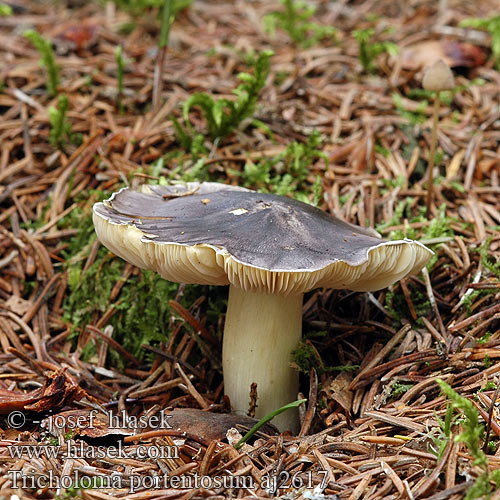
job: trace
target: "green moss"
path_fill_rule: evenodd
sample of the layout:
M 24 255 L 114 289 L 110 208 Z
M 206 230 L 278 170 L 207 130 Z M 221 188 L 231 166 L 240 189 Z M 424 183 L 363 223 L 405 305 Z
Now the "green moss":
M 396 326 L 400 326 L 403 319 L 411 318 L 411 314 L 406 300 L 404 294 L 387 291 L 385 298 L 385 302 L 384 306 L 396 322 Z M 428 317 L 432 312 L 432 308 L 427 296 L 419 290 L 413 282 L 408 282 L 408 288 L 417 318 L 416 323 L 419 326 L 424 327 L 421 317 Z
M 250 161 L 247 162 L 241 175 L 244 186 L 263 192 L 271 192 L 278 195 L 291 196 L 303 202 L 317 204 L 322 200 L 322 186 L 321 177 L 317 176 L 313 185 L 308 182 L 311 164 L 321 158 L 327 163 L 329 158 L 319 149 L 322 141 L 319 131 L 313 131 L 305 142 L 294 141 L 281 153 L 272 158 L 262 160 L 256 164 Z
M 65 266 L 68 272 L 68 292 L 63 303 L 64 319 L 72 325 L 74 338 L 89 324 L 94 324 L 112 305 L 116 311 L 108 323 L 114 327 L 113 337 L 129 352 L 140 357 L 142 344 L 158 341 L 165 341 L 168 337 L 168 322 L 170 313 L 169 300 L 175 298 L 178 285 L 165 280 L 152 271 L 140 271 L 131 275 L 123 286 L 117 298 L 111 303 L 110 295 L 117 282 L 121 280 L 126 263 L 112 254 L 104 247 L 100 246 L 94 261 L 85 272 L 82 272 L 96 237 L 94 231 L 90 210 L 76 209 L 59 223 L 63 227 L 79 227 L 78 233 L 69 240 L 69 247 L 62 252 L 66 260 Z M 184 294 L 185 299 L 192 302 L 197 295 L 196 287 L 187 287 Z M 84 353 L 87 358 L 95 354 L 95 346 L 91 343 L 84 347 Z M 110 355 L 115 365 L 120 363 L 119 356 L 110 349 Z M 99 192 L 96 197 L 103 200 L 108 194 Z
M 411 213 L 411 206 L 414 200 L 413 198 L 407 197 L 396 205 L 393 216 L 390 220 L 376 225 L 376 231 L 381 232 L 387 228 L 394 226 L 401 225 L 403 219 L 411 219 L 411 223 L 413 220 Z M 398 234 L 398 238 L 395 238 L 391 231 L 389 235 L 389 239 L 400 239 Z
M 489 355 L 487 354 L 486 354 L 483 359 L 483 366 L 486 368 L 490 368 L 488 367 L 492 366 L 492 361 Z
M 488 342 L 492 335 L 491 332 L 487 332 L 487 333 L 478 339 L 477 340 L 478 343 L 481 344 L 485 344 Z
M 446 237 L 453 237 L 455 233 L 451 227 L 452 219 L 446 215 L 446 205 L 444 204 L 439 207 L 437 216 L 431 219 L 429 224 L 418 230 L 411 228 L 409 224 L 425 222 L 428 220 L 425 216 L 425 206 L 418 206 L 418 216 L 412 215 L 412 207 L 414 200 L 412 197 L 407 197 L 398 203 L 394 211 L 393 217 L 388 221 L 377 225 L 376 230 L 380 232 L 389 227 L 402 225 L 404 221 L 408 221 L 404 228 L 389 232 L 389 240 L 399 240 L 404 238 L 424 240 L 423 241 Z M 437 254 L 434 254 L 427 265 L 427 269 L 431 270 L 438 259 Z M 432 250 L 436 251 L 441 243 L 433 244 L 427 244 Z
M 390 155 L 390 150 L 382 146 L 381 144 L 377 143 L 375 145 L 375 152 L 380 154 L 386 158 Z M 382 179 L 383 181 L 386 179 Z
M 309 342 L 301 341 L 297 347 L 292 353 L 292 360 L 302 373 L 310 373 L 311 369 L 314 368 L 319 376 L 326 372 L 343 371 L 354 371 L 359 369 L 359 365 L 324 366 L 325 365 L 315 349 Z
M 175 298 L 178 286 L 161 278 L 158 274 L 151 271 L 141 271 L 136 275 L 131 275 L 123 286 L 117 299 L 112 303 L 116 310 L 109 322 L 114 328 L 114 337 L 128 352 L 140 357 L 142 344 L 158 341 L 164 341 L 168 338 L 169 300 Z M 93 263 L 82 276 L 84 261 L 74 262 L 69 270 L 70 278 L 68 283 L 69 293 L 63 305 L 66 320 L 70 322 L 75 333 L 83 330 L 87 324 L 92 324 L 111 307 L 110 295 L 117 282 L 122 279 L 122 275 L 125 265 L 124 261 L 111 255 L 105 248 L 101 246 Z M 93 348 L 86 352 L 87 356 L 93 354 Z M 115 355 L 115 361 L 119 360 Z
M 5 16 L 10 16 L 13 14 L 13 10 L 11 6 L 6 4 L 1 3 L 0 6 L 0 17 Z
M 177 134 L 181 143 L 185 149 L 189 142 L 196 135 L 189 116 L 192 107 L 199 107 L 206 121 L 207 129 L 206 134 L 214 141 L 224 139 L 245 120 L 253 117 L 260 91 L 264 88 L 270 69 L 270 59 L 273 53 L 269 51 L 264 51 L 254 58 L 253 67 L 253 74 L 247 73 L 238 73 L 238 79 L 242 82 L 232 91 L 236 99 L 221 98 L 215 99 L 206 93 L 196 93 L 191 95 L 183 105 L 183 118 L 188 130 L 187 132 L 174 120 Z
M 395 56 L 399 53 L 399 47 L 393 42 L 376 40 L 375 28 L 367 28 L 365 29 L 355 30 L 352 34 L 358 43 L 359 53 L 359 58 L 364 70 L 370 73 L 374 73 L 376 69 L 376 60 L 378 56 L 384 53 Z M 389 33 L 392 29 L 387 29 L 382 33 Z
M 450 181 L 450 186 L 457 191 L 461 193 L 463 193 L 465 192 L 465 188 L 463 184 L 457 181 L 452 181 L 451 183 Z
M 392 96 L 394 106 L 400 116 L 408 120 L 412 125 L 423 124 L 427 119 L 426 110 L 429 104 L 427 100 L 421 101 L 416 108 L 412 111 L 408 110 L 405 106 L 402 97 L 398 93 L 394 92 Z
M 316 8 L 304 1 L 300 0 L 280 0 L 285 9 L 279 11 L 275 11 L 269 14 L 264 17 L 264 28 L 273 35 L 277 27 L 286 31 L 294 43 L 303 47 L 310 47 L 327 38 L 334 39 L 336 31 L 335 27 L 315 23 L 311 19 L 315 12 Z
M 488 381 L 483 388 L 480 389 L 479 392 L 483 392 L 487 391 L 496 390 L 497 386 L 497 384 L 493 381 Z
M 481 264 L 500 280 L 500 260 L 498 259 L 494 263 L 490 258 L 488 254 L 488 250 L 491 244 L 493 238 L 493 234 L 482 244 L 479 250 L 480 254 Z
M 63 145 L 68 140 L 72 142 L 78 142 L 78 138 L 71 131 L 71 124 L 67 119 L 67 112 L 69 104 L 68 99 L 66 95 L 60 95 L 57 106 L 49 106 L 48 110 L 49 120 L 51 127 L 49 138 L 51 144 L 57 148 L 62 149 Z
M 426 90 L 422 88 L 416 88 L 410 90 L 406 96 L 410 99 L 421 100 L 419 99 L 430 100 L 437 94 L 433 91 Z M 440 92 L 440 100 L 443 106 L 450 106 L 452 103 L 454 95 L 458 89 L 453 90 L 446 90 Z M 463 90 L 463 87 L 459 88 Z
M 403 395 L 404 394 L 413 387 L 413 384 L 405 384 L 397 382 L 393 385 L 392 389 L 391 394 L 392 397 L 397 398 Z
M 310 372 L 312 368 L 316 369 L 318 373 L 324 371 L 324 367 L 321 359 L 318 355 L 316 351 L 309 343 L 301 341 L 298 345 L 296 349 L 292 353 L 292 360 L 298 367 L 301 372 L 308 373 Z
M 470 500 L 482 498 L 489 498 L 494 491 L 497 491 L 500 486 L 500 470 L 490 471 L 488 465 L 488 459 L 481 446 L 484 434 L 484 427 L 479 422 L 479 414 L 473 403 L 468 399 L 460 395 L 442 380 L 437 380 L 441 390 L 450 400 L 454 409 L 460 411 L 463 416 L 460 422 L 462 432 L 455 437 L 455 441 L 463 443 L 467 446 L 469 453 L 472 458 L 472 465 L 477 467 L 481 471 L 475 480 L 474 484 L 468 489 L 465 500 Z M 495 487 L 491 486 L 494 482 Z
M 142 16 L 148 9 L 155 8 L 159 8 L 163 6 L 165 0 L 114 0 L 114 2 L 118 7 L 134 16 Z M 172 10 L 174 15 L 181 10 L 190 6 L 193 0 L 172 0 Z
M 494 289 L 484 289 L 482 290 L 474 290 L 469 294 L 462 299 L 462 303 L 466 308 L 469 313 L 473 312 L 472 311 L 472 306 L 478 298 L 482 297 L 486 295 L 494 294 L 498 291 Z
M 57 88 L 60 81 L 59 68 L 55 61 L 55 54 L 50 41 L 42 36 L 35 30 L 26 30 L 23 35 L 30 40 L 33 45 L 38 51 L 40 55 L 40 65 L 46 68 L 47 74 L 47 88 L 49 95 L 54 96 L 57 94 Z

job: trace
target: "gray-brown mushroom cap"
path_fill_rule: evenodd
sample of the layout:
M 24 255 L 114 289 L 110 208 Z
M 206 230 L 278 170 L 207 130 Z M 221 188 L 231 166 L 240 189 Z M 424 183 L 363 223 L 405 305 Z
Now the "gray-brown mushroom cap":
M 304 292 L 320 286 L 365 291 L 380 289 L 410 274 L 420 271 L 433 253 L 423 245 L 412 240 L 382 241 L 369 230 L 346 223 L 314 207 L 286 197 L 260 193 L 219 183 L 190 183 L 182 185 L 145 186 L 139 191 L 123 189 L 108 200 L 94 205 L 94 226 L 101 242 L 116 254 L 139 267 L 154 270 L 170 281 L 219 285 L 232 284 L 246 290 L 286 294 Z

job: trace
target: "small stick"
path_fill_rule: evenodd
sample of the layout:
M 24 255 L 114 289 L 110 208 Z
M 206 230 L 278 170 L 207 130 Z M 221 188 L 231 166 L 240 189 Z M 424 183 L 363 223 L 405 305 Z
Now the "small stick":
M 400 282 L 401 288 L 409 309 L 411 315 L 413 320 L 415 321 L 417 320 L 417 316 L 413 303 L 411 299 L 411 296 L 408 288 L 406 279 L 401 279 Z
M 128 396 L 132 398 L 137 399 L 167 391 L 176 387 L 185 379 L 178 377 L 160 384 L 157 384 L 151 387 L 147 387 L 130 392 Z
M 209 446 L 210 442 L 202 437 L 188 432 L 172 429 L 156 429 L 158 430 L 147 431 L 136 435 L 126 436 L 123 440 L 124 443 L 128 443 L 143 440 L 159 437 L 168 436 L 180 438 L 184 438 L 201 444 L 207 447 Z
M 485 438 L 483 448 L 483 452 L 486 453 L 488 448 L 490 433 L 492 428 L 493 416 L 493 411 L 500 392 L 500 384 L 497 380 L 497 386 L 489 408 L 487 423 Z
M 167 193 L 162 195 L 163 200 L 164 199 L 171 199 L 190 196 L 194 194 L 196 194 L 199 189 L 199 186 L 185 192 L 177 193 Z
M 8 349 L 9 353 L 17 357 L 22 360 L 31 367 L 34 371 L 40 375 L 44 375 L 45 370 L 43 369 L 37 361 L 32 359 L 26 354 L 15 348 L 12 347 Z
M 218 346 L 219 343 L 217 339 L 204 327 L 202 323 L 195 318 L 191 313 L 175 300 L 170 300 L 169 304 L 174 311 L 178 313 L 195 331 L 200 333 L 200 335 L 214 346 Z
M 422 272 L 428 297 L 435 315 L 438 321 L 439 326 L 441 334 L 446 339 L 446 330 L 443 323 L 437 304 L 435 296 L 433 290 L 432 285 L 428 271 L 426 267 L 422 268 Z
M 174 367 L 177 371 L 186 384 L 188 392 L 197 402 L 201 408 L 205 410 L 209 408 L 209 404 L 205 400 L 199 393 L 191 382 L 189 378 L 182 369 L 179 363 L 175 363 Z
M 313 367 L 310 374 L 310 382 L 309 401 L 308 406 L 302 426 L 300 432 L 298 436 L 301 437 L 305 436 L 309 430 L 316 410 L 318 383 L 316 371 Z
M 158 46 L 158 56 L 155 67 L 153 86 L 153 108 L 155 111 L 159 109 L 163 82 L 162 77 L 164 64 L 170 31 L 172 11 L 172 0 L 165 0 L 163 11 L 160 38 Z
M 135 356 L 130 353 L 118 342 L 102 332 L 98 327 L 91 325 L 87 325 L 86 328 L 93 334 L 98 336 L 113 348 L 116 350 L 130 361 L 136 365 L 140 365 L 140 363 Z
M 204 377 L 201 372 L 197 369 L 185 361 L 180 359 L 179 358 L 161 350 L 155 347 L 143 343 L 142 348 L 154 353 L 168 360 L 173 362 L 177 362 L 183 366 L 189 371 L 200 379 Z

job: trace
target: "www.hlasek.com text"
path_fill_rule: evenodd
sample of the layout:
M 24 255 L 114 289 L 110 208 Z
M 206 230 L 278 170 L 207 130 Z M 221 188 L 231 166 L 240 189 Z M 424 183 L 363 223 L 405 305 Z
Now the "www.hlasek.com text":
M 96 446 L 84 445 L 83 440 L 77 443 L 68 441 L 60 445 L 11 445 L 6 447 L 11 458 L 16 459 L 24 458 L 35 459 L 44 458 L 83 459 L 125 459 L 132 458 L 140 460 L 151 459 L 175 459 L 179 458 L 179 450 L 177 446 L 173 445 L 159 445 L 155 444 L 147 445 L 137 445 L 124 448 L 121 441 L 117 441 L 117 445 L 103 446 Z

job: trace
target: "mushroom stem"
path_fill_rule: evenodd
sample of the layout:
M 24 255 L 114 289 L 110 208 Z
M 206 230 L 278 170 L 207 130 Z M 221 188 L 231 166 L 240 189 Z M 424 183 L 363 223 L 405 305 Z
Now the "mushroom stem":
M 229 396 L 234 413 L 247 415 L 250 403 L 250 386 L 254 381 L 257 385 L 257 401 L 256 418 L 261 418 L 276 409 L 297 399 L 298 389 L 298 371 L 290 367 L 291 353 L 297 346 L 301 338 L 303 294 L 288 296 L 248 292 L 231 285 L 229 291 L 229 296 L 223 343 L 223 366 L 225 394 Z M 296 410 L 289 410 L 275 417 L 272 423 L 282 430 L 290 430 L 295 433 L 298 429 L 298 414 Z
M 437 140 L 437 134 L 439 118 L 440 104 L 440 92 L 437 90 L 434 102 L 433 115 L 432 130 L 428 171 L 427 189 L 426 212 L 427 218 L 431 218 L 431 209 L 433 194 L 434 171 L 435 155 Z

